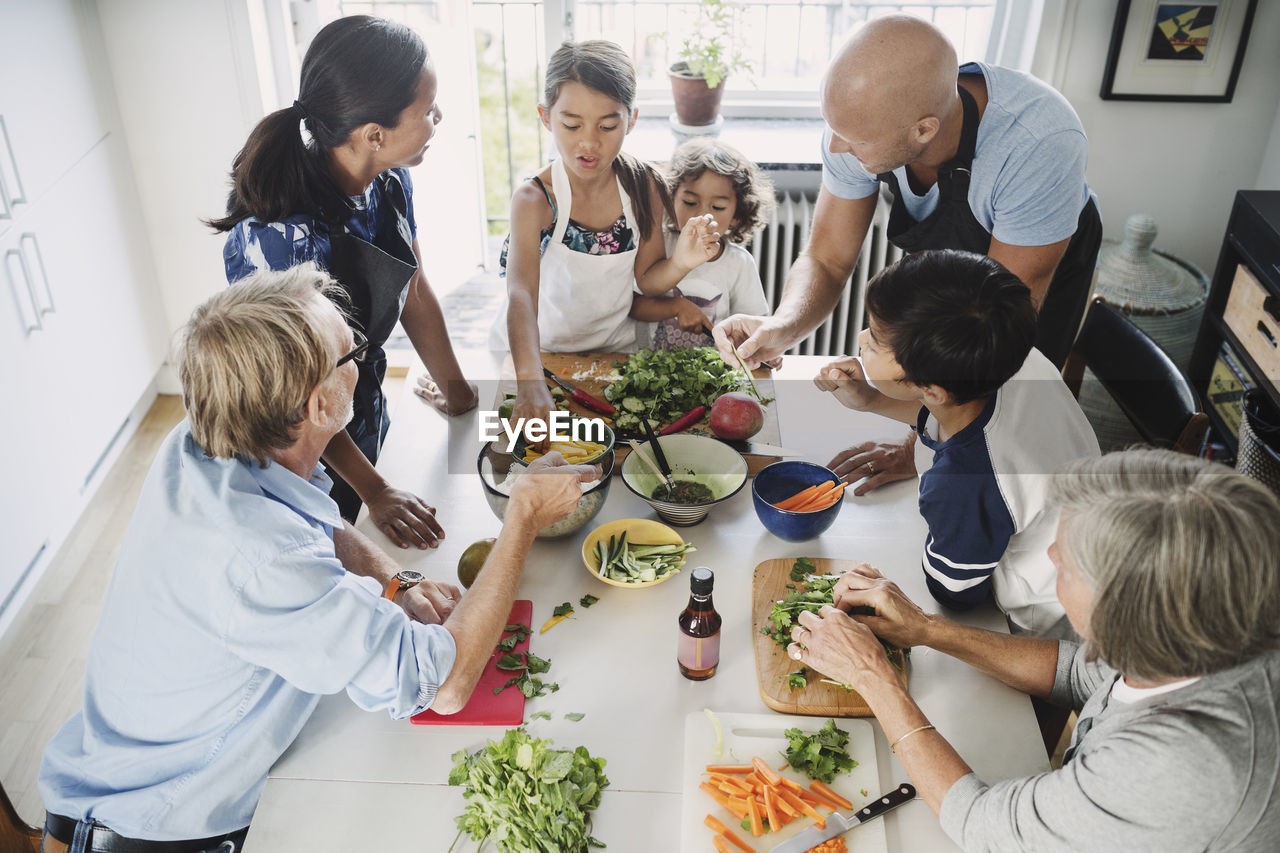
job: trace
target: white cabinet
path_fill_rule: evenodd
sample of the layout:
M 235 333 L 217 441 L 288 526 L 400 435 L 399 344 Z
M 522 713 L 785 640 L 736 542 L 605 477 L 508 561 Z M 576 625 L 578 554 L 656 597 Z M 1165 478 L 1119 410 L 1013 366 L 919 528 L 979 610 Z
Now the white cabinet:
M 98 466 L 164 361 L 166 337 L 157 284 L 134 181 L 109 84 L 109 71 L 92 7 L 81 0 L 42 0 L 22 3 L 0 0 L 0 28 L 8 43 L 0 55 L 0 107 L 11 150 L 0 150 L 0 178 L 9 194 L 21 197 L 0 223 L 0 390 L 4 403 L 0 439 L 5 485 L 0 515 L 0 621 L 9 597 L 31 567 L 53 554 L 97 484 Z
M 9 194 L 30 204 L 43 197 L 59 178 L 108 133 L 110 103 L 105 103 L 98 90 L 105 67 L 97 68 L 102 52 L 96 48 L 85 3 L 72 0 L 0 0 L 0 30 L 5 33 L 0 59 L 0 115 L 4 121 L 11 152 L 0 152 L 0 171 Z

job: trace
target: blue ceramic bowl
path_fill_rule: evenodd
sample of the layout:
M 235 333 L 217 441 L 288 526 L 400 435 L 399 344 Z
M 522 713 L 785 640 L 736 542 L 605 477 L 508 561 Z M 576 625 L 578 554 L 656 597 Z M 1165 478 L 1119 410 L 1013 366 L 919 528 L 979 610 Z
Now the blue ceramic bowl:
M 839 477 L 827 467 L 804 461 L 790 460 L 770 464 L 757 473 L 752 484 L 752 496 L 756 514 L 765 528 L 779 538 L 790 541 L 805 541 L 819 536 L 833 524 L 844 502 L 842 498 L 829 507 L 817 511 L 797 512 L 779 509 L 773 505 L 808 487 L 828 481 L 839 483 Z

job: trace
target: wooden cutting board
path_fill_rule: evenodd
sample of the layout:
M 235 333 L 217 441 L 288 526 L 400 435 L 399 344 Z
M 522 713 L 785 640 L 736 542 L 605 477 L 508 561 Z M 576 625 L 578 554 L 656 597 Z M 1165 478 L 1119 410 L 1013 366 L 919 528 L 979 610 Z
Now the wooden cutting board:
M 771 637 L 761 632 L 762 627 L 773 628 L 769 616 L 774 602 L 780 600 L 789 592 L 790 574 L 796 558 L 767 559 L 756 567 L 753 574 L 752 623 L 758 684 L 762 699 L 769 708 L 779 712 L 799 715 L 856 717 L 873 716 L 871 709 L 857 692 L 820 682 L 821 676 L 810 670 L 807 688 L 792 691 L 787 686 L 787 675 L 800 668 Z M 810 558 L 815 565 L 817 574 L 839 574 L 858 565 L 857 561 L 825 558 Z M 906 661 L 903 655 L 899 672 L 903 686 L 907 685 Z
M 542 359 L 544 366 L 566 381 L 600 400 L 605 400 L 604 390 L 609 383 L 608 377 L 615 371 L 614 362 L 626 362 L 629 356 L 625 353 L 542 353 Z M 776 401 L 765 407 L 765 417 L 763 427 L 750 441 L 782 447 Z M 752 476 L 765 466 L 780 460 L 778 456 L 744 452 L 743 456 L 748 465 L 748 475 Z M 760 368 L 752 372 L 759 390 L 764 398 L 774 397 L 772 370 Z M 701 421 L 683 433 L 712 436 L 707 419 Z M 566 407 L 585 417 L 598 417 L 597 413 L 585 409 L 570 401 L 566 401 Z M 616 448 L 618 465 L 631 449 L 624 441 L 619 441 Z M 508 371 L 504 365 L 503 377 L 514 376 L 514 370 Z M 499 399 L 504 391 L 515 391 L 513 386 L 499 389 Z M 654 423 L 654 429 L 658 430 L 667 425 Z

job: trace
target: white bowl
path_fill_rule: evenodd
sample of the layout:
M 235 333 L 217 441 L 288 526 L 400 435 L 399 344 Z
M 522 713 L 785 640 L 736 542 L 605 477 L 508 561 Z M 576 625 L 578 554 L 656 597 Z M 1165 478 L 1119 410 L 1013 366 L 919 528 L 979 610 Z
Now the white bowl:
M 672 524 L 691 525 L 702 521 L 713 507 L 736 494 L 747 480 L 747 463 L 740 453 L 728 445 L 714 438 L 703 436 L 678 434 L 658 437 L 658 441 L 672 470 L 674 479 L 694 480 L 708 487 L 714 496 L 712 501 L 694 505 L 675 503 L 653 498 L 653 492 L 664 482 L 638 456 L 634 450 L 626 456 L 620 468 L 622 479 L 627 488 L 653 507 L 659 516 Z M 649 442 L 642 442 L 640 448 L 657 462 Z

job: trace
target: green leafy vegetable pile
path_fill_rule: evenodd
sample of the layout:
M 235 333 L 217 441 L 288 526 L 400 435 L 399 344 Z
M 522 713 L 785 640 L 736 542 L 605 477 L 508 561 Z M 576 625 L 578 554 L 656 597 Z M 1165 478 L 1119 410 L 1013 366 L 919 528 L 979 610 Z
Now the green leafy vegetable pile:
M 535 676 L 548 672 L 551 662 L 531 653 L 513 651 L 517 643 L 532 633 L 530 628 L 522 624 L 509 624 L 504 626 L 504 632 L 510 632 L 497 643 L 497 650 L 505 653 L 498 659 L 496 665 L 499 670 L 518 673 L 503 685 L 492 690 L 495 695 L 512 686 L 517 686 L 528 699 L 558 691 L 559 685 L 553 682 L 547 682 Z
M 598 807 L 602 791 L 609 783 L 603 772 L 606 760 L 593 758 L 583 746 L 571 751 L 555 749 L 551 741 L 533 738 L 522 728 L 509 730 L 500 742 L 490 742 L 472 755 L 462 749 L 451 756 L 453 763 L 448 784 L 463 786 L 467 805 L 463 814 L 455 818 L 461 832 L 478 841 L 489 840 L 505 853 L 536 851 L 543 853 L 581 853 L 589 847 L 607 846 L 590 835 L 591 813 Z
M 849 737 L 847 732 L 837 727 L 833 720 L 828 720 L 817 733 L 810 735 L 798 728 L 787 729 L 784 733 L 789 742 L 785 755 L 790 766 L 805 773 L 810 777 L 829 784 L 837 774 L 847 772 L 857 766 L 858 762 L 849 756 L 846 749 Z
M 723 393 L 743 389 L 750 390 L 742 374 L 725 364 L 714 347 L 704 347 L 669 351 L 642 350 L 632 354 L 626 363 L 616 363 L 621 375 L 605 389 L 605 398 L 619 409 L 614 416 L 614 425 L 620 430 L 639 431 L 641 427 L 638 415 L 643 414 L 656 429 L 678 419 L 699 405 L 710 406 Z
M 761 633 L 771 637 L 784 650 L 791 642 L 791 631 L 798 622 L 799 614 L 805 611 L 816 613 L 824 606 L 833 603 L 834 588 L 839 576 L 814 575 L 815 565 L 809 558 L 801 557 L 796 560 L 790 573 L 790 578 L 797 583 L 785 585 L 788 591 L 782 600 L 774 602 L 769 616 L 772 627 L 765 626 L 760 629 Z M 902 661 L 909 652 L 881 640 L 889 660 L 898 669 L 902 669 Z M 803 684 L 793 673 L 788 676 L 788 688 L 794 690 L 807 686 L 807 677 Z M 853 612 L 872 616 L 874 611 L 869 608 L 855 608 Z

